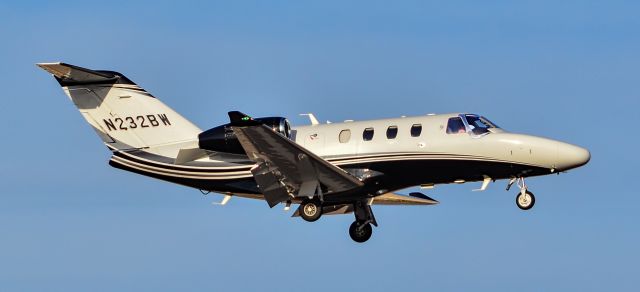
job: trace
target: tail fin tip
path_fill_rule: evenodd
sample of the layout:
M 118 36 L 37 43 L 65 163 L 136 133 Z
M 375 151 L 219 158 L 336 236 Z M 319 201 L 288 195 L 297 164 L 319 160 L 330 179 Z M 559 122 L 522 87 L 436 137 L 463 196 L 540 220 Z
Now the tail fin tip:
M 52 74 L 59 81 L 62 86 L 73 85 L 81 85 L 109 82 L 114 82 L 114 83 L 123 77 L 118 72 L 102 71 L 93 70 L 65 63 L 61 62 L 54 62 L 50 63 L 37 63 L 36 65 L 42 69 Z

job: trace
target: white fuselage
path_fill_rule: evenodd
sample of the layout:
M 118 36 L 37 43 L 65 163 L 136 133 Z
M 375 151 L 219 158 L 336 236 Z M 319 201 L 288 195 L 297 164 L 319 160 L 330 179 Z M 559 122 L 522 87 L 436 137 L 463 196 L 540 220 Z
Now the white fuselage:
M 549 173 L 566 170 L 585 164 L 589 159 L 588 151 L 580 147 L 558 141 L 534 136 L 510 133 L 498 128 L 485 135 L 475 136 L 468 132 L 460 133 L 446 133 L 448 120 L 460 114 L 446 114 L 363 121 L 350 121 L 339 123 L 313 125 L 294 128 L 296 142 L 320 156 L 327 159 L 338 158 L 352 158 L 360 161 L 367 156 L 369 161 L 387 159 L 388 154 L 429 155 L 436 158 L 467 159 L 475 159 L 487 161 L 510 162 L 548 169 Z M 373 128 L 373 137 L 368 142 L 363 139 L 364 130 Z M 397 135 L 393 138 L 387 138 L 387 129 L 397 127 Z M 421 125 L 420 135 L 412 135 L 411 130 L 414 125 Z M 350 131 L 349 139 L 340 140 L 341 131 Z
M 466 123 L 460 132 L 448 133 L 448 121 L 465 115 L 455 113 L 363 121 L 352 121 L 294 127 L 290 138 L 315 154 L 361 179 L 367 184 L 368 192 L 392 191 L 418 185 L 429 185 L 481 181 L 487 178 L 494 180 L 543 175 L 555 173 L 584 165 L 590 158 L 589 152 L 581 147 L 554 140 L 534 136 L 510 133 L 496 127 L 480 135 L 474 134 L 470 125 Z M 153 171 L 158 178 L 206 190 L 240 195 L 259 193 L 250 170 L 253 163 L 243 155 L 230 155 L 222 153 L 212 153 L 194 161 L 175 165 L 174 160 L 179 150 L 192 147 L 192 141 L 184 144 L 176 144 L 128 152 L 115 152 L 111 162 L 113 166 L 147 175 Z M 388 139 L 387 130 L 391 127 L 397 129 L 395 137 Z M 421 127 L 419 133 L 411 129 L 417 126 Z

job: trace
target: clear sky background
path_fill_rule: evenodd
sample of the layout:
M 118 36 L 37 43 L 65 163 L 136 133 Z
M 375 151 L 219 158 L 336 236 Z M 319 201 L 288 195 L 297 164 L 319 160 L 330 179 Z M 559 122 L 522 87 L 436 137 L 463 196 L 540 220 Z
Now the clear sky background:
M 1 162 L 0 167 L 0 291 L 278 291 L 298 289 L 308 291 L 358 290 L 377 291 L 636 291 L 640 256 L 638 169 L 640 70 L 640 4 L 635 1 L 274 1 L 183 2 L 179 1 L 99 1 L 0 1 Z M 484 114 L 507 130 L 550 137 L 590 148 L 593 158 L 588 165 L 565 174 L 534 178 L 527 181 L 538 199 L 534 209 L 524 213 L 515 206 L 515 189 L 505 193 L 505 180 L 492 184 L 485 193 L 470 192 L 477 184 L 439 186 L 426 193 L 442 202 L 436 207 L 374 207 L 380 225 L 366 244 L 354 244 L 346 233 L 353 216 L 328 216 L 309 224 L 261 201 L 234 199 L 225 207 L 211 206 L 220 196 L 202 196 L 198 191 L 108 167 L 109 153 L 50 75 L 36 67 L 34 63 L 55 61 L 122 72 L 205 130 L 228 121 L 226 111 L 238 109 L 256 116 L 287 116 L 297 125 L 309 123 L 297 114 L 313 112 L 323 121 L 357 120 L 462 111 Z

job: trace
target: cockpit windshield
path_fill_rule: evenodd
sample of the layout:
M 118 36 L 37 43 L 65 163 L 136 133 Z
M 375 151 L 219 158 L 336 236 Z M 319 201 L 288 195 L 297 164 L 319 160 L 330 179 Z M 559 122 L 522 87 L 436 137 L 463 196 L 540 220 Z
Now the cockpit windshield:
M 495 128 L 499 128 L 499 127 L 484 117 L 478 115 L 470 114 L 465 114 L 464 117 L 466 121 L 470 131 L 475 135 L 482 135 L 490 132 L 489 129 Z
M 461 114 L 457 116 L 449 118 L 446 130 L 447 134 L 456 134 L 467 133 L 473 136 L 482 136 L 489 133 L 496 132 L 490 129 L 500 129 L 497 125 L 493 123 L 486 118 L 485 117 L 473 114 Z

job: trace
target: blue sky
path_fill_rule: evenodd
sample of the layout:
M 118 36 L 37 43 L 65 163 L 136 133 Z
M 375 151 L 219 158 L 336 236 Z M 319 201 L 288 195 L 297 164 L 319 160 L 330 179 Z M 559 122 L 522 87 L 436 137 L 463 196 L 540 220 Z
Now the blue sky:
M 0 112 L 3 158 L 0 168 L 0 291 L 227 291 L 303 289 L 307 291 L 345 290 L 524 291 L 580 290 L 585 291 L 635 291 L 640 243 L 636 172 L 639 164 L 637 124 L 640 92 L 640 3 L 633 1 L 333 1 L 128 2 L 40 1 L 1 1 L 0 6 L 0 46 L 2 94 Z M 308 123 L 297 114 L 313 112 L 322 120 L 368 119 L 460 111 L 482 113 L 507 130 L 550 137 L 590 148 L 593 158 L 587 166 L 565 174 L 529 179 L 529 187 L 536 193 L 537 205 L 528 213 L 516 208 L 514 191 L 505 192 L 502 180 L 482 193 L 470 192 L 477 185 L 439 186 L 427 194 L 441 201 L 436 207 L 375 207 L 380 226 L 366 245 L 353 244 L 346 233 L 353 216 L 328 216 L 313 224 L 292 218 L 278 207 L 270 210 L 264 202 L 234 199 L 223 208 L 210 205 L 218 196 L 203 197 L 198 191 L 114 169 L 106 165 L 110 155 L 54 81 L 34 63 L 62 61 L 87 67 L 120 71 L 204 129 L 226 122 L 228 110 L 241 110 L 256 116 L 286 115 L 296 124 Z

